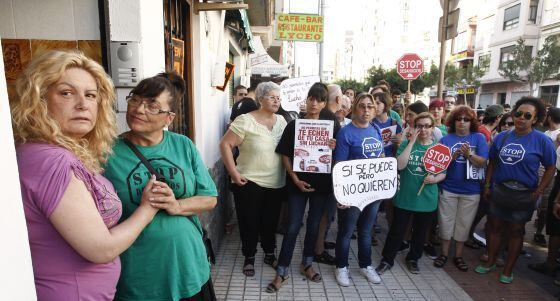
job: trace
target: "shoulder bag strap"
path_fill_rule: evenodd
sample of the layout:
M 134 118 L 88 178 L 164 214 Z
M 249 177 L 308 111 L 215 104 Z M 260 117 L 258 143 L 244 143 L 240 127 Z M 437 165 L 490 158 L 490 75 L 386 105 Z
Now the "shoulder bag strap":
M 163 182 L 165 182 L 165 177 L 162 176 L 151 164 L 145 157 L 138 149 L 134 144 L 127 139 L 123 137 L 124 142 L 133 152 L 141 161 L 145 167 L 149 170 L 150 173 L 156 175 L 157 180 Z

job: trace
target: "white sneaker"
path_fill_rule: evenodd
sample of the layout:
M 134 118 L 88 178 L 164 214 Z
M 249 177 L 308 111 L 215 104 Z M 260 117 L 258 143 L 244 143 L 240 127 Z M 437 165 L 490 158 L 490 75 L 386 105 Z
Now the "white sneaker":
M 366 268 L 362 268 L 360 269 L 360 273 L 370 282 L 376 284 L 382 283 L 381 282 L 381 278 L 372 266 L 367 266 Z
M 345 287 L 350 286 L 349 272 L 347 267 L 343 267 L 345 268 L 336 268 L 335 271 L 335 276 L 338 284 Z

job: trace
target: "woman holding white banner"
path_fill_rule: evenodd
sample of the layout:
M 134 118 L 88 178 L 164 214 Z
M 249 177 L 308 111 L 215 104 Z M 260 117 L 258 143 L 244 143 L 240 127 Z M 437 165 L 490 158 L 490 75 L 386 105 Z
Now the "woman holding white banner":
M 338 203 L 338 232 L 335 250 L 336 254 L 336 264 L 335 277 L 340 286 L 350 286 L 348 263 L 349 251 L 352 233 L 357 225 L 358 232 L 358 255 L 360 272 L 370 283 L 380 283 L 381 279 L 372 266 L 371 253 L 371 234 L 380 201 L 368 205 L 361 211 L 356 207 L 343 206 Z M 382 157 L 384 151 L 381 134 L 378 127 L 371 124 L 376 114 L 376 104 L 371 94 L 363 93 L 357 96 L 352 108 L 352 123 L 341 129 L 337 136 L 337 143 L 334 157 L 334 161 L 343 161 L 355 159 L 374 158 Z
M 418 261 L 422 255 L 426 234 L 430 227 L 437 208 L 438 196 L 438 188 L 435 184 L 445 179 L 445 174 L 441 173 L 437 175 L 427 174 L 422 159 L 427 150 L 436 144 L 433 137 L 434 119 L 428 112 L 423 112 L 414 118 L 410 139 L 403 142 L 397 152 L 397 166 L 400 171 L 400 187 L 394 199 L 394 216 L 385 243 L 382 253 L 382 260 L 376 270 L 380 275 L 392 268 L 397 253 L 406 233 L 408 224 L 412 219 L 412 236 L 410 250 L 406 257 L 406 265 L 409 271 L 414 274 L 419 274 Z M 419 196 L 417 191 L 424 185 Z
M 331 151 L 335 146 L 335 139 L 321 139 L 321 145 L 328 144 L 324 146 L 320 146 L 323 160 L 322 164 L 328 164 L 327 173 L 304 172 L 314 170 L 317 166 L 306 166 L 304 158 L 295 161 L 294 156 L 301 156 L 302 152 L 314 151 L 296 148 L 295 139 L 299 142 L 312 140 L 317 141 L 319 134 L 308 135 L 302 134 L 303 128 L 302 121 L 310 120 L 304 124 L 315 124 L 327 136 L 335 134 L 340 127 L 336 125 L 334 118 L 320 123 L 314 123 L 310 121 L 323 119 L 320 113 L 326 106 L 328 94 L 326 85 L 320 83 L 316 83 L 311 86 L 306 99 L 306 113 L 302 119 L 291 121 L 286 127 L 276 148 L 276 152 L 281 155 L 283 164 L 288 174 L 287 188 L 288 192 L 288 216 L 289 220 L 286 233 L 284 235 L 276 269 L 276 278 L 267 286 L 266 291 L 270 293 L 277 292 L 288 279 L 290 265 L 298 234 L 300 230 L 308 200 L 309 205 L 302 259 L 300 267 L 300 271 L 308 280 L 319 283 L 322 279 L 320 274 L 315 271 L 312 265 L 315 254 L 314 250 L 319 231 L 319 224 L 326 207 L 333 197 L 332 180 L 330 165 L 331 161 Z M 294 169 L 294 160 L 297 165 Z
M 442 268 L 448 260 L 451 237 L 456 241 L 454 264 L 458 269 L 465 272 L 469 269 L 462 257 L 464 243 L 469 237 L 469 230 L 475 217 L 480 199 L 482 177 L 471 176 L 471 170 L 485 167 L 488 156 L 488 147 L 484 135 L 478 132 L 479 125 L 475 113 L 470 107 L 462 105 L 457 107 L 448 114 L 447 123 L 449 134 L 442 138 L 440 142 L 449 147 L 452 153 L 452 160 L 446 172 L 446 179 L 440 183 L 441 192 L 438 209 L 439 235 L 442 241 L 441 255 L 434 260 L 434 267 Z M 481 171 L 478 175 L 485 174 Z

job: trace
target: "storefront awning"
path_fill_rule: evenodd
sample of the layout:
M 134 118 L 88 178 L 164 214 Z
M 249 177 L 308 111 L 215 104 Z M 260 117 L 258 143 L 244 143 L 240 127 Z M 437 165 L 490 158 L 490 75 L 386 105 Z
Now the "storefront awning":
M 239 10 L 243 24 L 243 26 L 246 36 L 247 42 L 248 40 L 249 52 L 251 52 L 251 53 L 255 51 L 254 39 L 250 28 L 249 18 L 245 9 L 240 9 L 242 10 Z

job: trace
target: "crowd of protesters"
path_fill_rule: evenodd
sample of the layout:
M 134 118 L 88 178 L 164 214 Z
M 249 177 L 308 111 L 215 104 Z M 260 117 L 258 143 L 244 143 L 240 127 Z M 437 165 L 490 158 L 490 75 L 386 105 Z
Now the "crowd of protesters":
M 517 100 L 509 112 L 501 105 L 490 105 L 480 114 L 467 105 L 458 105 L 454 96 L 431 100 L 429 104 L 411 101 L 410 91 L 402 95 L 383 80 L 366 92 L 317 82 L 310 87 L 300 112 L 286 112 L 281 105 L 279 84 L 264 81 L 253 88 L 235 87 L 229 126 L 220 143 L 222 159 L 230 178 L 244 259 L 240 275 L 255 277 L 255 259 L 259 242 L 264 254 L 263 262 L 277 272 L 266 288 L 267 293 L 276 293 L 288 279 L 296 242 L 306 214 L 304 243 L 299 272 L 310 281 L 321 282 L 323 278 L 313 262 L 332 265 L 337 283 L 342 286 L 351 286 L 349 258 L 351 239 L 357 239 L 359 272 L 369 283 L 380 284 L 383 274 L 394 266 L 398 252 L 408 250 L 404 263 L 411 274 L 421 273 L 418 262 L 425 252 L 437 268 L 445 267 L 451 255 L 451 242 L 455 242 L 452 264 L 463 273 L 471 269 L 463 258 L 464 246 L 478 248 L 483 243 L 474 238 L 475 228 L 486 216 L 485 233 L 487 248 L 474 272 L 484 275 L 503 265 L 498 281 L 507 285 L 514 280 L 513 269 L 522 250 L 526 224 L 537 210 L 537 229 L 533 240 L 544 247 L 547 243 L 543 228 L 549 236 L 547 261 L 529 265 L 533 270 L 550 275 L 555 273 L 560 237 L 560 159 L 560 108 L 546 109 L 541 100 L 527 96 Z M 113 84 L 100 65 L 77 52 L 51 51 L 33 60 L 17 82 L 17 99 L 11 105 L 23 201 L 29 236 L 38 300 L 215 300 L 205 233 L 197 215 L 215 208 L 218 190 L 191 139 L 165 130 L 173 121 L 177 105 L 187 89 L 184 80 L 175 73 L 164 73 L 142 80 L 127 96 L 126 122 L 130 130 L 117 137 L 113 107 L 116 97 Z M 294 171 L 296 119 L 333 121 L 333 139 L 327 141 L 335 162 L 393 156 L 399 172 L 399 188 L 393 198 L 370 203 L 362 209 L 337 203 L 333 193 L 332 174 Z M 421 160 L 428 149 L 439 143 L 448 147 L 453 155 L 447 171 L 435 175 L 427 172 Z M 385 242 L 377 241 L 379 211 L 383 212 L 389 226 Z M 372 245 L 383 244 L 381 262 L 372 261 Z M 338 223 L 336 241 L 326 241 L 326 235 L 334 220 Z M 283 227 L 281 247 L 277 250 L 276 231 Z M 395 127 L 389 139 L 383 139 L 382 129 Z

